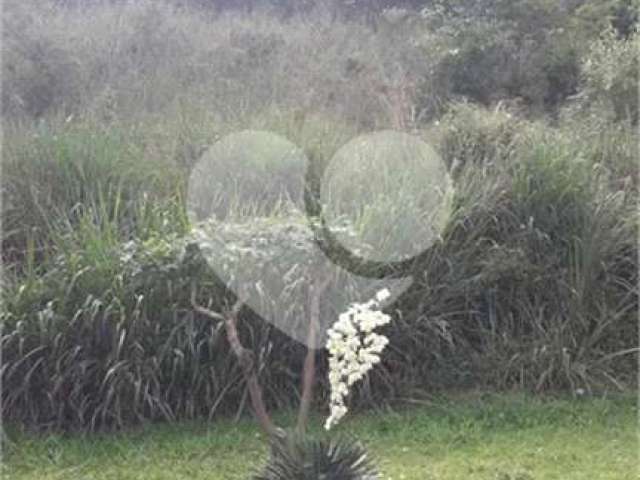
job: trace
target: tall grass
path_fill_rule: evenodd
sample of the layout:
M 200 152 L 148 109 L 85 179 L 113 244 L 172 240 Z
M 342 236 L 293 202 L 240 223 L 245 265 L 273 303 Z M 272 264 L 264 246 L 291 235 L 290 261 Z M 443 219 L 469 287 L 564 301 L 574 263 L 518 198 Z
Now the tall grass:
M 138 136 L 133 132 L 114 127 L 94 128 L 87 125 L 67 125 L 50 129 L 44 125 L 39 128 L 13 133 L 7 131 L 3 156 L 3 258 L 11 265 L 26 249 L 27 242 L 31 242 L 41 257 L 54 240 L 56 230 L 73 229 L 81 219 L 91 217 L 92 223 L 102 226 L 102 234 L 114 233 L 120 240 L 135 235 L 144 235 L 150 227 L 152 211 L 160 212 L 159 203 L 165 204 L 165 215 L 171 215 L 171 204 L 180 201 L 184 187 L 180 179 L 184 175 L 170 158 L 153 155 L 147 139 Z
M 186 180 L 207 146 L 231 133 L 247 129 L 270 131 L 291 140 L 311 161 L 325 165 L 343 145 L 360 133 L 389 126 L 432 140 L 454 177 L 455 194 L 441 240 L 413 268 L 414 284 L 390 309 L 395 319 L 386 332 L 392 341 L 382 364 L 358 390 L 355 401 L 362 406 L 413 398 L 435 388 L 472 386 L 597 392 L 634 386 L 637 363 L 637 142 L 629 124 L 567 116 L 555 122 L 527 120 L 502 105 L 486 109 L 466 103 L 448 104 L 446 114 L 423 130 L 413 80 L 422 75 L 432 79 L 436 105 L 422 119 L 441 109 L 438 82 L 427 73 L 442 61 L 441 53 L 428 54 L 427 45 L 447 46 L 422 27 L 371 30 L 362 25 L 333 22 L 327 15 L 287 22 L 263 14 L 214 16 L 149 2 L 120 6 L 99 6 L 86 11 L 12 1 L 7 4 L 3 70 L 3 114 L 8 118 L 3 147 L 3 260 L 6 266 L 2 294 L 2 409 L 7 420 L 58 428 L 99 428 L 157 419 L 210 418 L 219 413 L 241 414 L 248 405 L 241 374 L 218 326 L 194 314 L 190 293 L 195 285 L 199 303 L 219 308 L 229 294 L 187 242 Z M 303 348 L 245 308 L 241 316 L 243 342 L 254 349 L 268 404 L 286 408 L 296 395 Z M 368 205 L 355 223 L 362 232 L 372 232 L 413 199 L 403 190 L 395 199 Z M 265 186 L 254 169 L 239 168 L 230 173 L 237 183 Z M 418 192 L 431 181 L 418 175 L 408 179 L 390 165 L 387 180 L 407 179 Z M 367 175 L 356 176 L 365 188 L 370 178 L 386 179 L 383 170 Z M 352 178 L 339 178 L 348 198 Z M 256 200 L 254 212 L 270 212 Z M 319 401 L 326 395 L 326 385 L 321 385 Z M 287 178 L 287 165 L 278 164 Z
M 63 8 L 51 3 L 9 1 L 4 8 L 3 112 L 13 117 L 38 118 L 55 113 L 95 118 L 101 122 L 121 122 L 144 113 L 165 113 L 183 102 L 196 104 L 227 120 L 259 112 L 272 106 L 314 113 L 328 112 L 362 126 L 389 125 L 398 114 L 394 109 L 400 108 L 393 92 L 403 88 L 402 82 L 425 77 L 443 54 L 444 46 L 425 29 L 415 36 L 395 34 L 393 43 L 387 42 L 389 31 L 376 32 L 358 23 L 335 22 L 321 8 L 312 15 L 287 22 L 259 12 L 251 14 L 219 14 L 196 8 L 179 8 L 168 2 L 145 1 L 119 5 L 101 3 L 86 8 Z
M 394 304 L 395 320 L 387 329 L 391 344 L 383 363 L 357 393 L 355 402 L 362 406 L 416 396 L 426 389 L 478 385 L 541 391 L 553 389 L 596 391 L 627 388 L 634 384 L 637 295 L 636 192 L 631 184 L 611 183 L 607 168 L 590 160 L 591 145 L 577 147 L 552 131 L 525 128 L 509 156 L 488 170 L 468 159 L 457 176 L 452 215 L 441 240 L 414 270 L 415 285 Z M 137 215 L 135 225 L 148 223 L 148 233 L 123 236 L 118 222 L 101 223 L 90 209 L 80 209 L 72 226 L 55 226 L 51 254 L 9 281 L 4 291 L 3 402 L 6 418 L 44 426 L 95 428 L 152 419 L 191 418 L 243 411 L 247 404 L 239 371 L 217 326 L 198 316 L 190 308 L 191 285 L 198 285 L 199 302 L 216 307 L 226 298 L 225 288 L 183 244 L 176 219 Z M 257 353 L 268 402 L 273 406 L 289 406 L 298 381 L 295 366 L 302 361 L 303 348 L 247 311 L 242 316 L 242 336 Z

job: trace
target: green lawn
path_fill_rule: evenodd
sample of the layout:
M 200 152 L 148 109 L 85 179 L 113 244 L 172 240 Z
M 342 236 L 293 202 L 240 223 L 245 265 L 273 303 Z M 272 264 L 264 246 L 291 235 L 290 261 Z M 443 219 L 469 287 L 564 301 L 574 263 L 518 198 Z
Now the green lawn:
M 639 444 L 637 434 L 636 400 L 632 395 L 603 399 L 537 399 L 522 396 L 470 395 L 459 398 L 437 399 L 418 407 L 397 408 L 393 411 L 348 416 L 336 430 L 357 436 L 376 455 L 385 480 L 473 479 L 502 480 L 638 479 Z M 40 436 L 10 433 L 10 442 L 4 445 L 4 478 L 15 480 L 91 479 L 150 480 L 247 479 L 250 472 L 263 462 L 266 452 L 262 439 L 249 419 L 236 424 L 226 421 L 150 426 L 132 431 L 114 434 L 60 436 L 54 435 Z

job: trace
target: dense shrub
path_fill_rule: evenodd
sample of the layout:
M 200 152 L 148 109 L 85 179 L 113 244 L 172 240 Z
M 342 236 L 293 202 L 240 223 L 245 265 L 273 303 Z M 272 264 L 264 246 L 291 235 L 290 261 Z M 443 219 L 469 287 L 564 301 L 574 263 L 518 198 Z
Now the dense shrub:
M 534 112 L 553 111 L 569 97 L 577 93 L 580 83 L 581 59 L 587 52 L 589 44 L 602 31 L 609 28 L 627 33 L 634 28 L 629 25 L 637 15 L 638 5 L 632 1 L 620 0 L 602 1 L 550 2 L 543 0 L 485 0 L 481 1 L 458 0 L 444 2 L 436 1 L 426 5 L 425 12 L 430 24 L 439 34 L 455 38 L 457 55 L 447 59 L 443 66 L 444 74 L 451 83 L 451 93 L 464 95 L 476 101 L 488 105 L 504 98 L 519 98 Z
M 582 69 L 583 77 L 582 102 L 592 108 L 592 113 L 608 116 L 611 121 L 627 121 L 637 125 L 638 119 L 638 84 L 639 80 L 638 71 L 639 66 L 638 59 L 640 52 L 640 38 L 637 33 L 633 32 L 627 38 L 619 39 L 613 29 L 609 28 L 603 32 L 598 40 L 593 42 L 585 59 Z

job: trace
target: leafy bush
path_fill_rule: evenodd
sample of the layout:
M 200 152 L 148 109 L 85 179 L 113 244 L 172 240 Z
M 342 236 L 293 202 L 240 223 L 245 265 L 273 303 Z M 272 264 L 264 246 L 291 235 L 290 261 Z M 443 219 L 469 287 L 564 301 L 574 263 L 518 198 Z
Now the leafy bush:
M 449 80 L 451 95 L 461 95 L 487 106 L 505 98 L 518 98 L 534 113 L 553 112 L 579 90 L 582 58 L 588 54 L 588 45 L 606 28 L 627 34 L 631 29 L 629 24 L 637 15 L 638 2 L 625 0 L 554 2 L 543 0 L 484 0 L 480 1 L 456 0 L 430 2 L 424 12 L 437 35 L 451 36 L 456 55 L 447 57 L 441 66 L 443 76 Z
M 584 85 L 582 91 L 583 101 L 589 104 L 596 104 L 598 108 L 596 114 L 605 115 L 613 120 L 625 120 L 637 125 L 638 119 L 638 75 L 640 48 L 640 38 L 636 32 L 632 33 L 627 39 L 619 39 L 613 28 L 608 28 L 601 35 L 600 39 L 592 43 L 582 67 Z

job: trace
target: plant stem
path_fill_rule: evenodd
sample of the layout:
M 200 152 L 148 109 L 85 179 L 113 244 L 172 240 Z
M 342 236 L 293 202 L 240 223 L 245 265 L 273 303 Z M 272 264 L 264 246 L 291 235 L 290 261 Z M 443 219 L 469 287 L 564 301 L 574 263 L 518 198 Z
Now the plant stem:
M 259 423 L 261 428 L 269 438 L 274 438 L 281 437 L 282 430 L 273 423 L 265 405 L 255 366 L 254 356 L 251 351 L 245 348 L 242 344 L 238 333 L 237 326 L 238 315 L 244 302 L 239 298 L 231 310 L 222 315 L 199 305 L 195 301 L 195 289 L 192 292 L 192 303 L 195 310 L 200 313 L 212 319 L 224 321 L 227 338 L 231 348 L 239 363 L 248 389 L 253 411 Z
M 309 327 L 307 337 L 307 352 L 303 367 L 302 380 L 302 392 L 298 415 L 297 426 L 297 433 L 302 434 L 305 432 L 313 396 L 313 390 L 315 382 L 315 359 L 316 355 L 315 346 L 320 314 L 320 300 L 323 293 L 329 285 L 330 278 L 326 276 L 323 280 L 314 282 L 311 288 L 309 302 Z

